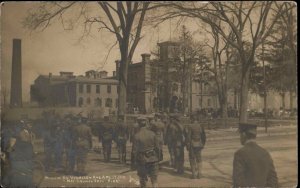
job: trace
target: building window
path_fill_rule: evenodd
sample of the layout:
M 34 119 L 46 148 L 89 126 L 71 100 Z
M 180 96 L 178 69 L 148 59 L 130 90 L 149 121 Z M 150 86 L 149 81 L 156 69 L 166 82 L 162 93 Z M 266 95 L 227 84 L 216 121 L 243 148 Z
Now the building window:
M 91 93 L 91 85 L 86 85 L 87 93 Z
M 96 93 L 100 93 L 100 85 L 96 85 Z
M 91 103 L 91 99 L 88 97 L 86 101 L 87 104 L 89 105 Z
M 107 85 L 107 93 L 111 93 L 111 85 Z
M 79 84 L 79 93 L 83 93 L 83 84 Z
M 115 108 L 118 108 L 118 99 L 116 99 L 115 102 Z
M 212 106 L 211 105 L 211 99 L 208 99 L 207 102 L 208 107 Z
M 111 98 L 107 98 L 105 103 L 105 107 L 112 107 L 112 99 Z
M 83 104 L 83 98 L 81 96 L 78 101 L 78 105 L 80 108 Z
M 95 101 L 95 106 L 97 107 L 101 107 L 102 105 L 102 100 L 100 98 L 96 98 Z

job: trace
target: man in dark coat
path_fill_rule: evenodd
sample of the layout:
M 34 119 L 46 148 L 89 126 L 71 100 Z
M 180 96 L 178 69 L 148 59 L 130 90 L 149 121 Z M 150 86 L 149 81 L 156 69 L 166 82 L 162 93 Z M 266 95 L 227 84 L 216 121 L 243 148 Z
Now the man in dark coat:
M 172 139 L 172 143 L 174 152 L 175 160 L 175 168 L 178 174 L 183 174 L 184 172 L 184 148 L 186 140 L 183 124 L 180 124 L 179 116 L 177 115 L 173 115 L 171 116 L 170 117 L 172 126 L 171 126 L 172 128 L 170 132 Z
M 269 153 L 269 152 L 264 149 L 258 145 L 255 141 L 256 135 L 256 125 L 252 124 L 244 123 L 240 123 L 239 126 L 240 136 L 240 140 L 243 147 L 235 152 L 234 156 L 233 165 L 233 186 L 236 187 L 278 187 L 278 182 L 277 173 L 276 173 L 272 158 Z
M 187 131 L 187 148 L 189 152 L 189 156 L 190 164 L 192 172 L 192 179 L 198 178 L 199 179 L 201 175 L 202 162 L 201 153 L 201 152 L 205 145 L 206 140 L 206 136 L 205 131 L 202 125 L 199 124 L 196 120 L 195 116 L 191 116 L 191 123 Z
M 154 132 L 150 130 L 147 126 L 147 122 L 146 118 L 139 117 L 139 123 L 140 129 L 134 138 L 134 147 L 132 148 L 136 156 L 137 171 L 140 181 L 141 188 L 142 187 L 146 187 L 146 183 L 148 179 L 147 177 L 149 176 L 153 187 L 157 187 L 158 164 L 159 159 L 158 156 L 159 148 L 159 144 L 156 136 Z
M 80 176 L 85 176 L 86 174 L 85 169 L 88 151 L 92 148 L 92 136 L 91 129 L 87 124 L 87 118 L 81 117 L 79 117 L 78 122 L 78 123 L 74 128 L 74 138 L 76 150 L 76 158 L 77 170 L 77 174 Z
M 114 131 L 113 128 L 113 124 L 109 122 L 109 120 L 108 116 L 105 116 L 104 119 L 104 121 L 101 126 L 99 133 L 99 141 L 101 141 L 102 142 L 103 152 L 105 162 L 109 162 L 111 157 L 111 150 Z
M 119 116 L 119 118 L 115 128 L 116 129 L 115 134 L 115 142 L 116 140 L 119 155 L 119 159 L 120 163 L 126 164 L 126 147 L 127 141 L 129 137 L 129 131 L 128 127 L 124 121 L 124 116 Z
M 155 114 L 154 118 L 150 123 L 151 129 L 156 135 L 159 142 L 159 147 L 160 145 L 159 152 L 159 160 L 162 161 L 163 159 L 163 150 L 162 152 L 164 140 L 163 136 L 165 127 L 165 126 L 161 119 L 161 114 Z

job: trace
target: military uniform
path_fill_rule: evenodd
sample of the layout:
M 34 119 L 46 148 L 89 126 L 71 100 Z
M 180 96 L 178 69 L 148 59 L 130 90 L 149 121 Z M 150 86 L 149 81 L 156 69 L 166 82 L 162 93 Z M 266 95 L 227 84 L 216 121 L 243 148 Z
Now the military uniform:
M 178 171 L 176 172 L 180 174 L 184 173 L 184 153 L 185 139 L 184 128 L 179 122 L 179 117 L 177 116 L 172 116 L 172 120 L 171 124 L 172 124 L 171 134 L 173 146 L 174 153 L 175 159 L 175 169 Z
M 170 123 L 169 122 L 166 126 L 164 139 L 164 143 L 167 145 L 170 157 L 170 166 L 175 167 L 175 156 L 174 145 L 173 147 L 174 143 L 174 139 L 172 135 L 173 129 L 174 129 L 174 125 Z
M 117 145 L 119 155 L 119 159 L 120 163 L 126 163 L 126 146 L 129 135 L 129 132 L 128 127 L 125 123 L 121 122 L 118 122 L 115 128 L 116 128 L 115 138 Z
M 75 127 L 74 128 L 74 138 L 76 150 L 76 156 L 77 170 L 79 175 L 85 175 L 85 169 L 86 161 L 88 150 L 92 148 L 92 137 L 91 128 L 85 123 L 81 123 L 81 122 Z
M 157 121 L 152 121 L 152 124 L 151 129 L 156 135 L 157 139 L 159 142 L 159 160 L 162 161 L 163 159 L 163 150 L 162 152 L 164 141 L 164 136 L 163 138 L 164 130 L 165 127 L 163 123 L 160 119 L 155 120 Z
M 188 127 L 187 134 L 187 148 L 189 152 L 189 156 L 190 164 L 192 172 L 192 178 L 200 178 L 201 174 L 202 160 L 201 156 L 201 152 L 205 145 L 206 140 L 206 136 L 204 128 L 198 123 L 193 123 Z
M 16 131 L 16 136 L 15 134 L 16 141 L 11 152 L 10 153 L 9 158 L 10 164 L 9 183 L 10 181 L 9 187 L 34 187 L 33 178 L 33 163 L 33 156 L 34 152 L 33 151 L 33 147 L 31 142 L 31 138 L 30 131 L 23 127 L 23 128 L 20 129 Z
M 130 130 L 130 141 L 132 144 L 133 149 L 135 145 L 134 138 L 135 134 L 139 131 L 139 126 L 137 122 L 135 123 L 134 123 Z M 135 169 L 136 167 L 136 162 L 135 155 L 133 150 L 131 150 L 131 169 Z
M 58 171 L 59 170 L 62 168 L 62 161 L 64 146 L 64 131 L 62 126 L 61 121 L 58 121 L 56 127 L 54 136 L 55 142 L 54 148 L 55 154 L 55 167 Z
M 135 144 L 133 148 L 133 150 L 136 156 L 137 169 L 137 173 L 140 179 L 140 183 L 141 187 L 146 187 L 147 177 L 148 176 L 150 177 L 153 187 L 157 186 L 158 164 L 158 154 L 159 144 L 156 136 L 154 132 L 150 130 L 145 126 L 143 126 L 135 136 L 134 139 Z
M 76 154 L 75 137 L 73 136 L 74 134 L 74 128 L 73 126 L 74 122 L 70 122 L 72 121 L 68 122 L 65 128 L 64 135 L 64 142 L 66 153 L 66 169 L 67 173 L 72 174 L 74 171 L 76 159 Z
M 234 156 L 233 165 L 233 186 L 236 187 L 278 187 L 278 182 L 277 173 L 276 173 L 272 158 L 269 153 L 269 152 L 264 149 L 257 144 L 254 139 L 249 139 L 241 143 L 244 145 L 242 148 L 235 152 Z M 256 136 L 256 125 L 248 124 L 240 124 L 240 133 L 255 134 Z M 241 136 L 241 142 L 242 140 L 242 134 Z
M 109 162 L 111 157 L 111 151 L 113 136 L 113 128 L 112 124 L 106 121 L 101 125 L 101 126 L 99 134 L 99 141 L 103 142 L 102 143 L 104 159 L 107 162 Z

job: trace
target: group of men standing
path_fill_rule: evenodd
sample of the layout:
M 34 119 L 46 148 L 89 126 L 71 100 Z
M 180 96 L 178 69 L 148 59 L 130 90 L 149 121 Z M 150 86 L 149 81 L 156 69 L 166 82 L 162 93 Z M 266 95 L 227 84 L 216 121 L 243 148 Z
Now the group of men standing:
M 74 175 L 86 175 L 85 169 L 86 163 L 86 159 L 88 151 L 92 148 L 92 132 L 90 126 L 87 125 L 87 118 L 79 116 L 66 115 L 63 119 L 58 118 L 50 117 L 45 118 L 45 128 L 43 132 L 44 143 L 45 161 L 45 167 L 47 172 L 53 169 L 53 168 L 57 171 L 63 171 L 67 174 Z M 65 152 L 65 165 L 63 165 L 63 155 Z
M 132 143 L 131 158 L 131 169 L 136 169 L 140 178 L 140 183 L 143 188 L 146 184 L 147 176 L 149 176 L 154 187 L 157 186 L 157 173 L 160 167 L 158 162 L 163 160 L 163 145 L 167 145 L 170 156 L 170 166 L 174 168 L 178 174 L 184 173 L 184 148 L 186 147 L 189 152 L 190 163 L 192 171 L 192 178 L 201 178 L 201 152 L 204 147 L 206 140 L 205 130 L 199 123 L 195 122 L 196 118 L 192 118 L 191 124 L 183 126 L 180 122 L 179 115 L 165 115 L 156 113 L 152 118 L 141 116 L 136 118 L 134 123 L 129 127 L 123 122 L 123 117 L 119 118 L 116 124 L 109 122 L 108 117 L 104 117 L 104 121 L 100 127 L 99 132 L 99 139 L 102 143 L 104 159 L 106 162 L 110 161 L 111 151 L 113 140 L 117 145 L 120 163 L 126 163 L 126 144 L 128 139 Z

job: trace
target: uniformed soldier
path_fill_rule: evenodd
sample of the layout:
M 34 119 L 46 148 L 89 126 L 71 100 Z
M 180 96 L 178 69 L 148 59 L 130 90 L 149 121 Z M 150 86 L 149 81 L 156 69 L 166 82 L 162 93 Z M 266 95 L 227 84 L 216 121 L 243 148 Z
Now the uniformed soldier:
M 59 119 L 56 121 L 54 137 L 55 143 L 54 147 L 55 155 L 55 167 L 57 171 L 61 171 L 62 169 L 62 160 L 63 156 L 64 142 L 64 132 L 62 123 L 63 123 L 61 119 Z
M 17 128 L 14 137 L 12 137 L 11 143 L 9 151 L 10 151 L 9 157 L 10 165 L 10 176 L 9 174 L 10 183 L 8 187 L 34 187 L 33 178 L 33 163 L 33 154 L 34 156 L 32 141 L 31 143 L 32 135 L 29 133 L 31 132 L 26 125 L 28 122 L 21 121 L 21 122 Z
M 72 115 L 65 117 L 65 124 L 64 139 L 64 143 L 66 154 L 66 173 L 69 174 L 73 174 L 74 172 L 75 165 L 76 159 L 76 154 L 75 139 L 73 135 L 74 133 L 74 126 L 76 123 L 74 118 Z
M 187 148 L 189 152 L 189 156 L 190 164 L 192 172 L 192 179 L 198 178 L 198 180 L 201 176 L 202 163 L 201 152 L 205 145 L 206 141 L 206 136 L 205 131 L 202 125 L 201 125 L 197 122 L 195 117 L 193 116 L 191 119 L 191 123 L 187 131 Z
M 163 139 L 164 129 L 165 128 L 164 124 L 161 119 L 161 114 L 155 114 L 154 119 L 155 120 L 151 122 L 151 130 L 156 134 L 157 138 L 157 139 L 159 142 L 159 161 L 162 161 L 163 159 L 163 151 L 164 137 Z
M 239 123 L 240 140 L 243 147 L 235 152 L 234 156 L 233 165 L 233 187 L 278 187 L 278 182 L 277 173 L 276 173 L 272 158 L 268 151 L 261 147 L 255 142 L 257 125 L 245 123 Z
M 115 134 L 115 142 L 116 140 L 118 150 L 119 158 L 120 163 L 122 163 L 126 164 L 126 147 L 127 141 L 129 137 L 129 131 L 128 127 L 124 122 L 124 116 L 119 116 L 115 129 L 116 129 Z
M 134 152 L 137 166 L 137 173 L 139 177 L 140 181 L 140 186 L 142 187 L 146 187 L 146 183 L 148 179 L 147 177 L 149 176 L 153 187 L 157 187 L 158 164 L 159 159 L 159 157 L 158 159 L 159 144 L 156 136 L 154 132 L 150 130 L 147 126 L 147 122 L 146 118 L 144 118 L 140 117 L 138 121 L 140 129 L 136 135 L 135 134 L 134 140 L 135 144 L 133 148 L 132 148 Z
M 173 147 L 174 143 L 174 139 L 172 135 L 173 129 L 174 129 L 174 125 L 171 123 L 170 122 L 170 118 L 166 118 L 165 121 L 165 128 L 166 126 L 165 131 L 164 140 L 164 144 L 167 145 L 170 157 L 170 166 L 175 168 L 175 156 L 174 145 Z
M 45 162 L 44 161 L 45 169 L 46 171 L 50 171 L 53 167 L 54 163 L 55 147 L 55 129 L 54 122 L 47 120 L 45 126 L 45 128 L 43 134 L 44 144 Z
M 84 176 L 86 175 L 85 168 L 88 150 L 92 148 L 92 134 L 91 129 L 87 124 L 87 119 L 83 117 L 82 116 L 79 120 L 78 124 L 74 127 L 74 136 L 76 151 L 76 156 L 77 172 L 79 176 Z
M 184 127 L 180 124 L 178 115 L 172 115 L 171 117 L 171 121 L 172 127 L 171 131 L 172 143 L 174 152 L 175 160 L 175 168 L 177 173 L 179 174 L 183 174 L 184 172 L 184 152 L 185 140 Z
M 113 136 L 113 124 L 110 123 L 109 120 L 108 116 L 105 116 L 104 118 L 104 122 L 102 124 L 100 128 L 99 135 L 99 141 L 103 142 L 102 143 L 104 159 L 105 162 L 109 162 L 111 157 L 111 151 Z
M 139 130 L 138 118 L 135 118 L 135 120 L 133 124 L 130 128 L 130 142 L 132 143 L 132 147 L 133 149 L 135 144 L 134 141 L 134 137 L 135 135 Z M 136 169 L 136 162 L 135 155 L 132 149 L 131 152 L 131 167 L 132 171 L 134 169 Z

